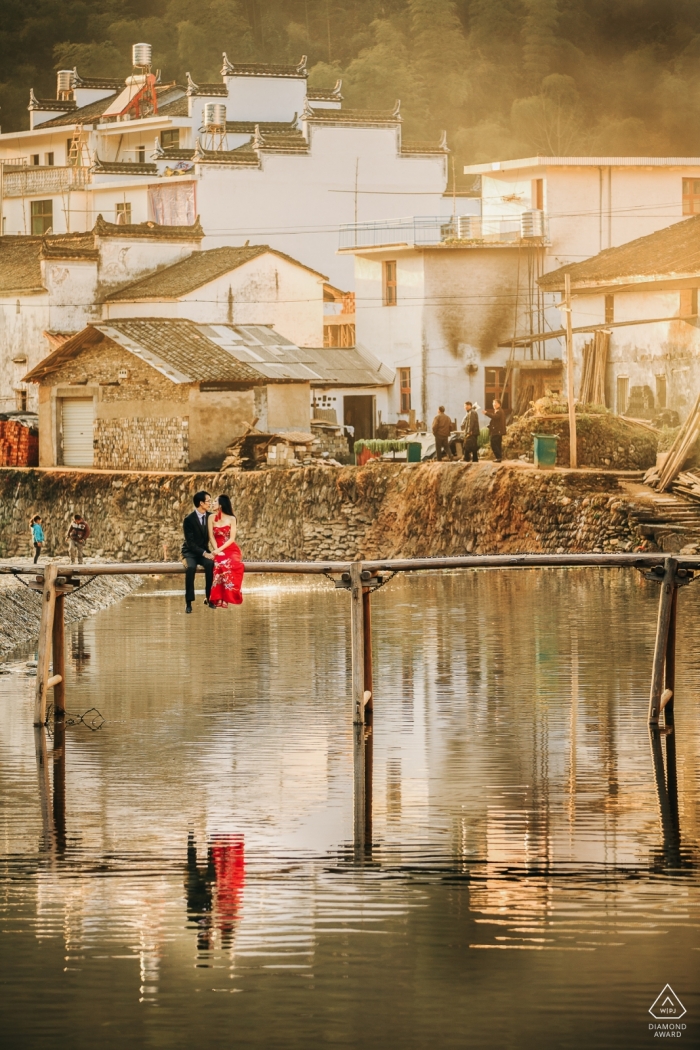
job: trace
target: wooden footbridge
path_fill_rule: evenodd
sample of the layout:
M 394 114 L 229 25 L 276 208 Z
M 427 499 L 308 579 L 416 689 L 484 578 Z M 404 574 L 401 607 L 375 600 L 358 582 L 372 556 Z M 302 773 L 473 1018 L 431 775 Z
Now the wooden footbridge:
M 360 726 L 370 719 L 373 703 L 371 613 L 371 594 L 397 572 L 464 569 L 505 570 L 557 567 L 587 567 L 640 570 L 647 580 L 660 586 L 659 609 L 651 678 L 648 718 L 650 725 L 658 725 L 662 710 L 667 727 L 673 723 L 675 685 L 677 589 L 690 583 L 700 566 L 700 556 L 667 555 L 658 553 L 614 554 L 545 554 L 495 555 L 413 559 L 393 559 L 344 562 L 246 562 L 246 574 L 324 575 L 349 592 L 352 654 L 351 697 L 353 723 Z M 86 579 L 103 575 L 177 575 L 186 572 L 183 563 L 101 563 L 74 565 L 57 562 L 39 566 L 18 567 L 0 563 L 0 572 L 33 577 L 27 584 L 42 594 L 34 716 L 35 726 L 46 725 L 48 692 L 53 689 L 53 715 L 55 723 L 64 720 L 66 699 L 64 606 L 66 596 L 76 590 Z

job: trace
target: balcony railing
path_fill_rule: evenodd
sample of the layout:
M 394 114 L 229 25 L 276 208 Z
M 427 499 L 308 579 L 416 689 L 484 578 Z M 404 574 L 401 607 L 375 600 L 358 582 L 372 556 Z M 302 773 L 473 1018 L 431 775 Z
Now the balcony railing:
M 89 168 L 68 166 L 64 167 L 54 166 L 41 167 L 12 165 L 4 167 L 2 185 L 3 195 L 8 198 L 12 197 L 33 196 L 40 194 L 55 194 L 84 188 L 90 181 Z
M 340 228 L 340 249 L 371 248 L 389 247 L 394 245 L 423 246 L 459 244 L 472 245 L 488 244 L 505 245 L 522 242 L 527 242 L 544 244 L 548 242 L 548 225 L 545 213 L 537 209 L 502 217 L 484 217 L 471 215 L 448 217 L 435 216 L 413 217 L 363 223 L 343 224 Z

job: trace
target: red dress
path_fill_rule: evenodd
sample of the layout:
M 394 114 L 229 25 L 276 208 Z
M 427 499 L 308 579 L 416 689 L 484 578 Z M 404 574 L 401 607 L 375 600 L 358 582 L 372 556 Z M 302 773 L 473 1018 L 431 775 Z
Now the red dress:
M 243 600 L 241 589 L 245 568 L 242 561 L 240 548 L 233 541 L 222 553 L 215 555 L 215 560 L 212 586 L 209 600 L 211 605 L 220 608 L 241 604 Z M 228 541 L 230 534 L 230 526 L 217 524 L 221 519 L 221 514 L 217 513 L 214 519 L 213 533 L 217 548 Z

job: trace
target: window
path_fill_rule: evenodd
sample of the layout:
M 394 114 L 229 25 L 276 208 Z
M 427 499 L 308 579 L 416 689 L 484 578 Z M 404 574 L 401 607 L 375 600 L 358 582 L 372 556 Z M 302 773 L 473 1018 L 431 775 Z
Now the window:
M 629 378 L 625 376 L 618 376 L 616 383 L 616 412 L 621 415 L 625 413 L 627 409 L 629 397 Z
M 531 183 L 531 206 L 533 209 L 542 210 L 544 209 L 544 179 L 533 179 Z
M 131 224 L 132 221 L 131 202 L 116 203 L 116 223 L 120 225 L 126 225 Z
M 15 392 L 16 406 L 16 410 L 22 412 L 27 412 L 27 389 L 16 389 Z
M 39 166 L 40 164 L 40 155 L 38 154 L 33 154 L 35 155 L 31 155 L 31 165 L 35 166 Z
M 698 312 L 698 288 L 691 288 L 689 289 L 684 289 L 680 291 L 680 301 L 679 316 L 682 317 L 696 316 Z
M 700 179 L 682 179 L 682 210 L 684 215 L 700 214 Z
M 169 129 L 161 131 L 161 146 L 163 149 L 170 148 L 179 148 L 180 129 Z
M 140 165 L 145 163 L 145 146 L 139 146 L 137 150 L 137 161 Z
M 44 155 L 44 162 L 46 166 L 54 166 L 54 152 L 49 152 Z
M 667 383 L 666 374 L 655 376 L 656 384 L 656 405 L 657 409 L 665 409 L 667 406 Z
M 393 306 L 397 305 L 397 261 L 385 261 L 383 264 L 383 301 L 385 306 Z
M 610 324 L 614 322 L 614 295 L 605 295 L 605 323 Z
M 50 200 L 31 201 L 31 229 L 32 235 L 44 235 L 52 229 L 53 225 L 53 202 Z
M 400 413 L 408 413 L 411 409 L 411 368 L 399 368 L 400 406 Z
M 511 381 L 509 380 L 507 388 L 503 389 L 506 379 L 506 367 L 500 368 L 485 368 L 484 407 L 489 410 L 493 408 L 493 402 L 494 398 L 498 398 L 502 402 L 502 407 L 507 414 L 510 410 L 511 406 Z

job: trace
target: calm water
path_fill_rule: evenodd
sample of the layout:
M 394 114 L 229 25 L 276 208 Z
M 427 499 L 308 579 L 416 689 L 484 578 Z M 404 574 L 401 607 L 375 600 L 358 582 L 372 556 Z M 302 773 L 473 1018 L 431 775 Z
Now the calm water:
M 188 618 L 172 581 L 148 587 L 69 631 L 68 712 L 97 707 L 107 721 L 96 733 L 79 723 L 55 739 L 31 728 L 34 679 L 23 672 L 31 652 L 16 653 L 14 673 L 0 677 L 0 1015 L 3 1048 L 318 1047 L 434 1048 L 647 1047 L 655 1042 L 648 1009 L 668 982 L 686 1007 L 684 1045 L 698 1045 L 700 948 L 698 797 L 700 661 L 698 592 L 681 591 L 675 735 L 649 740 L 646 711 L 658 590 L 632 573 L 585 569 L 441 574 L 396 578 L 373 597 L 376 698 L 373 731 L 364 745 L 349 723 L 348 595 L 324 582 L 295 586 L 250 576 L 244 607 L 214 614 L 198 603 Z M 367 809 L 354 807 L 353 783 L 367 786 Z

